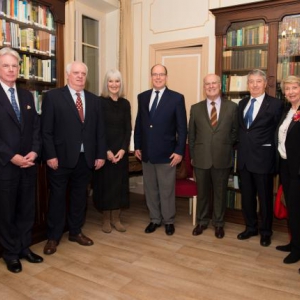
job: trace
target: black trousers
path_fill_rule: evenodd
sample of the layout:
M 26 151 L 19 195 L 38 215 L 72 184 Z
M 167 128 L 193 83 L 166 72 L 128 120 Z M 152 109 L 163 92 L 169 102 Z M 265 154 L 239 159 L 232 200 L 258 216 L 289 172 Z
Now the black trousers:
M 63 233 L 66 221 L 66 213 L 70 235 L 75 235 L 79 234 L 84 223 L 87 198 L 86 188 L 91 178 L 92 170 L 87 165 L 84 154 L 80 154 L 77 165 L 73 168 L 67 168 L 59 167 L 56 171 L 48 167 L 47 169 L 50 188 L 50 194 L 48 210 L 48 216 L 47 220 L 48 226 L 48 239 L 59 241 Z M 66 196 L 67 188 L 70 197 L 69 206 L 67 210 Z
M 297 174 L 294 176 L 291 175 L 288 168 L 287 160 L 281 159 L 280 162 L 280 180 L 282 184 L 286 203 L 288 212 L 288 225 L 291 235 L 291 239 L 292 251 L 297 252 L 300 256 L 300 176 Z
M 19 173 L 14 179 L 8 180 L 0 180 L 0 242 L 3 248 L 3 258 L 6 260 L 17 259 L 21 255 L 29 254 L 29 247 L 32 241 L 32 228 L 34 223 L 35 213 L 35 202 L 36 180 L 36 174 L 28 174 L 27 170 L 20 168 Z
M 244 217 L 246 225 L 246 229 L 250 231 L 256 231 L 258 228 L 257 199 L 258 196 L 259 202 L 259 212 L 261 216 L 261 222 L 259 230 L 261 235 L 272 236 L 273 209 L 273 174 L 260 174 L 249 172 L 245 166 L 243 169 L 239 171 L 241 181 L 242 207 Z

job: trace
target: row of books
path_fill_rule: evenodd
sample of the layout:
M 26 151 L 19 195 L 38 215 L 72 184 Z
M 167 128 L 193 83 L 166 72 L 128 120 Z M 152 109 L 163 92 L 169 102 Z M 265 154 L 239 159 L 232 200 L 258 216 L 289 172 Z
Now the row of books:
M 13 22 L 9 22 L 4 19 L 0 19 L 0 46 L 9 46 L 13 48 L 32 53 L 49 56 L 55 56 L 56 37 L 55 35 L 46 31 L 33 29 L 34 28 L 20 28 L 19 24 Z
M 42 100 L 44 96 L 44 94 L 46 91 L 31 90 L 32 95 L 33 95 L 35 106 L 37 113 L 41 114 L 41 110 Z
M 263 24 L 261 23 L 262 24 L 253 25 L 240 28 L 240 29 L 228 31 L 226 36 L 224 37 L 223 42 L 223 46 L 226 47 L 243 46 L 256 45 L 267 44 L 268 42 L 268 25 Z
M 289 36 L 291 37 L 279 38 L 278 41 L 278 55 L 290 56 L 293 55 L 300 55 L 300 37 L 296 36 Z
M 247 50 L 229 50 L 223 51 L 223 69 L 225 70 L 229 70 L 233 69 L 234 70 L 243 69 L 262 68 L 266 68 L 267 66 L 267 62 L 268 52 L 267 50 L 257 49 L 251 49 Z
M 228 189 L 230 190 L 227 190 L 227 194 L 226 205 L 227 208 L 240 210 L 242 209 L 242 205 L 241 196 L 240 192 L 232 190 Z
M 46 82 L 56 82 L 56 60 L 54 59 L 41 59 L 36 57 L 30 56 L 24 54 L 22 57 L 22 61 L 19 76 L 19 78 L 21 78 L 29 80 L 34 80 Z
M 296 61 L 291 62 L 287 60 L 285 60 L 281 62 L 278 62 L 277 67 L 277 81 L 280 82 L 286 77 L 289 75 L 300 75 L 300 62 L 294 62 Z
M 25 0 L 0 0 L 0 11 L 3 16 L 16 20 L 20 22 L 26 23 L 41 27 L 50 30 L 54 30 L 55 26 L 54 19 L 52 14 L 48 7 L 40 5 L 33 1 Z

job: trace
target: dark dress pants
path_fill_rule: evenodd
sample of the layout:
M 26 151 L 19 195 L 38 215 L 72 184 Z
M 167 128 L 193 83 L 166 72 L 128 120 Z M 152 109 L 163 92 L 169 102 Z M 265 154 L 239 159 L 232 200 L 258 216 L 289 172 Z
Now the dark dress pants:
M 280 162 L 280 180 L 282 184 L 286 203 L 288 212 L 288 225 L 291 235 L 291 239 L 292 251 L 297 252 L 300 256 L 300 175 L 291 176 L 290 171 L 289 173 L 288 167 L 287 160 L 281 159 Z
M 241 182 L 242 206 L 243 213 L 246 224 L 246 230 L 253 232 L 258 229 L 257 199 L 257 195 L 259 200 L 259 210 L 261 217 L 261 222 L 259 230 L 261 235 L 270 236 L 272 235 L 273 209 L 273 174 L 260 174 L 249 172 L 245 166 L 243 169 L 239 171 Z
M 48 239 L 59 241 L 63 233 L 65 226 L 65 217 L 67 211 L 67 217 L 70 235 L 75 235 L 79 234 L 84 223 L 87 200 L 87 186 L 91 178 L 92 170 L 88 167 L 83 152 L 79 157 L 77 165 L 73 168 L 65 168 L 59 167 L 56 171 L 48 167 L 48 175 L 50 187 L 50 196 L 48 210 Z M 67 190 L 68 188 L 69 204 L 67 208 L 66 197 Z
M 24 169 L 20 169 L 18 174 L 14 179 L 8 180 L 0 180 L 0 242 L 3 248 L 3 258 L 6 260 L 18 259 L 20 255 L 25 255 L 29 253 L 29 247 L 32 241 L 32 228 L 34 223 L 35 213 L 35 202 L 36 180 L 36 175 L 33 171 L 33 174 Z

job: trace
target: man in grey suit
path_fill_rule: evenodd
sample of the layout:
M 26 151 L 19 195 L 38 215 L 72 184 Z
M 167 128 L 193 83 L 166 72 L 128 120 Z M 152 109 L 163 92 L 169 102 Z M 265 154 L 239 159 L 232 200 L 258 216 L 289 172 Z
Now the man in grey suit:
M 224 217 L 226 206 L 226 200 L 228 180 L 233 161 L 233 146 L 237 140 L 238 121 L 237 118 L 237 105 L 233 102 L 221 99 L 220 94 L 221 86 L 220 77 L 214 74 L 208 74 L 204 79 L 204 88 L 207 98 L 191 107 L 188 137 L 190 152 L 196 178 L 198 192 L 197 199 L 197 225 L 193 231 L 193 235 L 200 235 L 208 226 L 210 220 L 209 213 L 209 204 L 211 196 L 211 182 L 213 190 L 213 210 L 212 223 L 215 228 L 215 236 L 218 238 L 223 238 L 225 234 L 224 229 Z

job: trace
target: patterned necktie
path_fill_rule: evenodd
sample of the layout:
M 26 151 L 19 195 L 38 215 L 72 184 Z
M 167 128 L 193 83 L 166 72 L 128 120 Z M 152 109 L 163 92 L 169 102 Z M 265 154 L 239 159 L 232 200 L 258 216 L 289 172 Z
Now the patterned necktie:
M 214 128 L 217 124 L 217 111 L 215 106 L 215 102 L 213 100 L 211 103 L 212 106 L 210 120 L 211 120 L 211 124 Z
M 82 100 L 80 96 L 80 93 L 76 93 L 77 97 L 76 102 L 76 107 L 78 111 L 81 121 L 84 122 L 83 107 Z
M 250 127 L 253 121 L 253 115 L 254 103 L 256 100 L 257 99 L 253 98 L 252 97 L 250 106 L 245 115 L 244 120 L 245 123 L 248 129 Z
M 159 96 L 159 91 L 155 91 L 156 95 L 150 110 L 150 118 L 152 119 L 155 113 L 155 111 L 156 109 Z
M 12 88 L 9 88 L 9 90 L 11 94 L 11 103 L 14 110 L 16 114 L 18 121 L 21 122 L 21 113 L 17 103 L 16 100 L 15 96 L 15 92 L 14 88 L 10 87 Z

